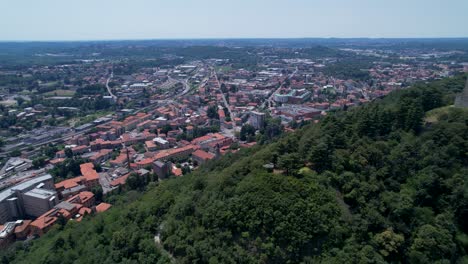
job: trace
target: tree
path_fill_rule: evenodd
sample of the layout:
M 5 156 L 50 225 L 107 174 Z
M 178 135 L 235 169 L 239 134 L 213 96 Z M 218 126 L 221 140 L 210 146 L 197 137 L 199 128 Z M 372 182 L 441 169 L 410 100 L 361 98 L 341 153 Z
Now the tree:
M 219 119 L 218 111 L 216 110 L 218 110 L 216 106 L 210 106 L 209 108 L 208 106 L 207 112 L 207 116 L 210 118 L 215 119 Z
M 220 87 L 221 91 L 224 93 L 228 92 L 227 88 L 225 84 L 226 83 L 222 83 Z
M 185 165 L 181 167 L 182 171 L 183 174 L 185 175 L 191 172 L 191 170 L 189 166 L 187 165 Z
M 321 140 L 318 144 L 312 146 L 310 153 L 309 159 L 312 163 L 313 169 L 317 171 L 318 172 L 322 172 L 330 168 L 331 166 L 332 156 L 333 150 L 329 138 L 326 138 Z
M 416 263 L 426 263 L 437 260 L 450 260 L 451 257 L 456 248 L 453 238 L 449 231 L 443 228 L 427 224 L 420 227 L 418 230 L 411 246 L 411 249 L 409 254 L 411 262 Z
M 102 202 L 103 200 L 103 190 L 101 186 L 100 185 L 95 187 L 92 190 L 93 193 L 95 198 L 96 203 Z
M 146 185 L 145 178 L 137 173 L 131 173 L 129 177 L 127 178 L 126 183 L 130 190 L 142 190 Z
M 97 172 L 102 172 L 102 168 L 101 164 L 96 164 L 94 167 L 94 168 L 96 171 Z
M 240 134 L 240 140 L 244 141 L 248 139 L 249 136 L 254 136 L 255 134 L 255 129 L 252 125 L 248 124 L 244 124 L 241 129 Z
M 166 134 L 173 129 L 172 128 L 169 124 L 167 124 L 165 125 L 161 128 L 161 133 Z
M 399 234 L 394 233 L 392 229 L 388 229 L 374 236 L 374 240 L 378 246 L 379 248 L 379 252 L 382 256 L 387 257 L 391 258 L 389 259 L 395 258 L 399 258 L 399 253 L 400 249 L 404 242 L 404 236 Z
M 279 168 L 284 169 L 287 175 L 296 175 L 298 171 L 302 166 L 303 168 L 303 164 L 301 164 L 301 160 L 298 154 L 296 153 L 289 153 L 281 156 L 278 160 L 278 164 Z
M 230 87 L 230 92 L 235 93 L 239 90 L 238 89 L 236 85 L 232 84 Z
M 62 230 L 63 230 L 63 229 L 65 226 L 67 222 L 67 220 L 62 214 L 58 214 L 57 219 L 57 224 L 59 225 L 59 229 Z
M 73 157 L 73 152 L 71 148 L 66 148 L 64 149 L 65 155 L 66 157 L 70 159 L 74 158 Z
M 21 156 L 21 151 L 17 149 L 12 151 L 11 151 L 9 155 L 12 157 L 17 157 Z
M 20 106 L 20 108 L 25 101 L 23 97 L 15 97 L 15 99 L 17 102 L 18 106 Z
M 34 168 L 36 168 L 36 169 L 44 166 L 45 164 L 46 158 L 44 156 L 40 156 L 42 157 L 35 158 L 32 163 Z

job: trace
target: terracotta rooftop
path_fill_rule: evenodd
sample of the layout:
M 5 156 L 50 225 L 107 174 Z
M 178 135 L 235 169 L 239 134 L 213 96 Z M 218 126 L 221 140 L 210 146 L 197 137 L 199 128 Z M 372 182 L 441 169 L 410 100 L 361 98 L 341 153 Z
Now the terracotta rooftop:
M 92 163 L 85 163 L 80 165 L 80 169 L 82 174 L 86 179 L 88 181 L 98 180 L 99 179 L 99 175 L 98 174 L 94 169 L 94 164 Z
M 55 188 L 58 189 L 62 188 L 69 189 L 77 186 L 81 184 L 81 180 L 82 182 L 85 178 L 81 176 L 73 178 L 64 180 L 55 184 Z
M 193 154 L 192 152 L 192 156 L 196 156 L 204 160 L 210 160 L 214 158 L 216 156 L 212 154 L 205 151 L 198 149 L 200 150 L 196 150 Z
M 100 204 L 96 206 L 96 212 L 100 213 L 108 210 L 112 205 L 107 203 L 100 203 Z
M 126 180 L 129 176 L 131 174 L 127 174 L 114 180 L 110 182 L 110 185 L 114 187 L 118 186 L 119 185 L 124 185 L 126 181 Z

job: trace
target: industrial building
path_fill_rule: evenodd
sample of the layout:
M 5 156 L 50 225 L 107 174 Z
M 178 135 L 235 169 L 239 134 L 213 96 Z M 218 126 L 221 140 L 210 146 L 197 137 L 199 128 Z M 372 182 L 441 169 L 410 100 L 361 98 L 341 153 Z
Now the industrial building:
M 3 223 L 17 219 L 23 219 L 27 217 L 36 217 L 53 208 L 58 202 L 57 196 L 54 190 L 53 177 L 49 174 L 37 177 L 25 182 L 18 184 L 0 192 L 0 223 L 3 224 Z

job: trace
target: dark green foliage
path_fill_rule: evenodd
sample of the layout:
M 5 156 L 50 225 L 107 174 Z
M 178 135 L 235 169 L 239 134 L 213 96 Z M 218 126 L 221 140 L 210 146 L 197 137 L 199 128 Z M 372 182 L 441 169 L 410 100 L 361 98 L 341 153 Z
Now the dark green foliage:
M 99 95 L 97 94 L 103 95 L 107 95 L 107 90 L 105 86 L 101 84 L 95 84 L 93 85 L 88 85 L 84 87 L 81 88 L 81 87 L 76 90 L 75 97 L 80 98 L 78 97 L 89 95 Z
M 92 190 L 91 190 L 94 195 L 94 196 L 96 203 L 98 203 L 102 202 L 103 198 L 103 190 L 101 186 L 96 186 L 95 188 L 94 186 Z
M 66 148 L 64 149 L 65 155 L 68 159 L 72 159 L 74 155 L 73 156 L 73 152 L 71 148 Z
M 218 110 L 217 106 L 210 106 L 209 108 L 208 106 L 207 112 L 207 116 L 210 118 L 215 119 L 219 119 Z
M 244 124 L 241 129 L 240 134 L 240 140 L 245 141 L 253 141 L 256 129 L 255 131 L 255 129 L 252 125 L 248 124 Z
M 17 157 L 21 156 L 21 151 L 17 149 L 14 150 L 9 153 L 10 158 L 11 157 Z
M 279 118 L 277 119 L 272 118 L 270 115 L 267 115 L 265 119 L 264 126 L 259 130 L 260 134 L 257 141 L 262 144 L 268 143 L 282 134 L 283 128 L 281 124 L 281 120 Z
M 219 132 L 220 129 L 219 126 L 202 127 L 194 126 L 193 130 L 190 135 L 185 128 L 185 130 L 183 134 L 177 136 L 177 139 L 180 140 L 186 140 L 190 141 L 194 139 L 195 138 L 207 135 L 209 133 L 214 133 Z
M 44 166 L 46 162 L 46 157 L 42 156 L 39 157 L 34 159 L 32 162 L 33 167 L 37 169 L 38 168 L 40 168 Z
M 146 185 L 150 182 L 150 179 L 144 176 L 142 176 L 137 173 L 133 173 L 127 178 L 126 183 L 127 187 L 131 190 L 143 190 Z
M 65 179 L 75 177 L 81 175 L 80 164 L 85 163 L 85 160 L 84 160 L 80 158 L 75 159 L 71 158 L 66 158 L 63 162 L 56 165 L 53 169 L 49 170 L 49 173 L 54 176 L 54 181 L 57 182 L 61 181 Z
M 339 62 L 328 66 L 324 68 L 324 73 L 328 75 L 343 79 L 351 79 L 360 80 L 364 81 L 369 79 L 370 77 L 367 69 L 370 68 L 371 63 L 361 63 L 357 61 L 350 62 Z

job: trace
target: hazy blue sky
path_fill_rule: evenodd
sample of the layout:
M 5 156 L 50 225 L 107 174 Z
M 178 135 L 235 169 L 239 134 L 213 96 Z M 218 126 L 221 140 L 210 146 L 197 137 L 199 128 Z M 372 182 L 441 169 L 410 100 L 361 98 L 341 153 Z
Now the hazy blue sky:
M 181 38 L 288 37 L 468 37 L 468 0 L 229 0 L 57 0 L 0 0 L 0 40 L 71 40 L 116 39 Z

